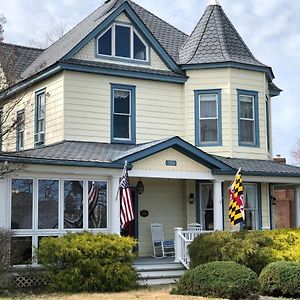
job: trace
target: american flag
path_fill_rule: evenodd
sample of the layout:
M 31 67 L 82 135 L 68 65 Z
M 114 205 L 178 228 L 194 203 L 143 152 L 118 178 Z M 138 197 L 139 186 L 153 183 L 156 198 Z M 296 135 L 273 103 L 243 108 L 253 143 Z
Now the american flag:
M 121 212 L 120 216 L 121 220 L 121 227 L 124 228 L 127 223 L 133 220 L 134 220 L 133 203 L 132 199 L 131 190 L 129 184 L 128 172 L 127 171 L 126 167 L 125 165 L 123 172 L 123 174 L 120 185 L 121 205 Z
M 91 214 L 95 208 L 98 200 L 98 190 L 96 186 L 95 187 L 95 182 L 93 182 L 90 190 L 88 196 L 88 202 L 89 214 Z

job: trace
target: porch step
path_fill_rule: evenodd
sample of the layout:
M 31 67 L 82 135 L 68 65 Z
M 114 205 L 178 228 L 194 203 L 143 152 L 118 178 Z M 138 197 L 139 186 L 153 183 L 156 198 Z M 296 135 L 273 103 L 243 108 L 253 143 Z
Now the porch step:
M 151 261 L 141 262 L 136 262 L 135 267 L 137 271 L 140 278 L 139 283 L 141 285 L 155 285 L 172 284 L 183 275 L 186 269 L 179 263 L 175 263 L 171 261 L 167 262 L 162 260 L 161 262 L 157 259 Z

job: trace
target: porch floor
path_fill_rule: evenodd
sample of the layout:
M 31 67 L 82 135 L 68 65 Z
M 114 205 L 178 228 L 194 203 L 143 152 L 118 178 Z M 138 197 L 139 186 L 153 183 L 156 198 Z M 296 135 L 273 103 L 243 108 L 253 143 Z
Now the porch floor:
M 174 257 L 155 258 L 153 258 L 155 257 L 139 257 L 135 259 L 134 264 L 135 265 L 149 265 L 166 264 L 170 264 L 174 263 Z

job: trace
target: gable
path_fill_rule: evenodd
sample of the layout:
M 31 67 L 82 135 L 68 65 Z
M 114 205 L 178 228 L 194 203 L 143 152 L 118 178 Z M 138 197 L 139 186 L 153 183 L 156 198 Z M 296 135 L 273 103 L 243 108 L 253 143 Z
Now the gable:
M 131 59 L 115 57 L 116 56 L 110 56 L 98 55 L 97 50 L 97 45 L 99 36 L 101 36 L 101 33 L 96 37 L 86 44 L 79 52 L 74 55 L 74 58 L 87 61 L 102 62 L 106 62 L 125 65 L 134 65 L 141 66 L 153 69 L 164 70 L 171 70 L 167 66 L 159 56 L 157 52 L 152 48 L 154 47 L 149 46 L 149 43 L 137 28 L 132 23 L 125 13 L 123 12 L 115 19 L 113 23 L 122 25 L 123 24 L 127 26 L 131 26 L 139 35 L 147 45 L 148 57 L 149 61 L 136 61 Z
M 176 150 L 171 148 L 169 148 L 158 153 L 145 158 L 140 160 L 133 163 L 133 170 L 155 170 L 164 171 L 185 172 L 199 172 L 204 173 L 211 174 L 211 170 L 205 166 L 199 163 Z

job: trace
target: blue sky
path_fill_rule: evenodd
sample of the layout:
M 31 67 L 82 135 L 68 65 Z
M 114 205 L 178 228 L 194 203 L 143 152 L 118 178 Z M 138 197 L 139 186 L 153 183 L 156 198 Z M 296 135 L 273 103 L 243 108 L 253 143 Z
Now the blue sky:
M 285 91 L 272 101 L 273 155 L 280 154 L 288 158 L 288 162 L 292 162 L 290 152 L 300 135 L 300 102 L 298 94 L 298 87 L 300 83 L 300 75 L 298 71 L 300 67 L 300 1 L 276 0 L 219 0 L 225 12 L 257 59 L 273 68 L 276 77 L 275 83 Z M 103 0 L 0 0 L 0 14 L 4 15 L 8 21 L 5 28 L 5 41 L 23 45 L 29 45 L 33 39 L 39 38 L 46 32 L 51 32 L 52 28 L 60 24 L 70 29 L 103 3 Z M 186 33 L 190 33 L 203 13 L 208 1 L 204 0 L 161 0 L 157 1 L 149 0 L 134 0 L 139 4 Z

